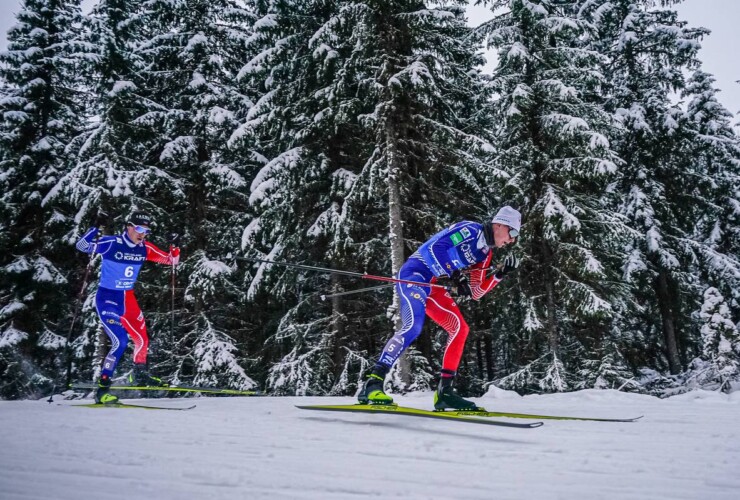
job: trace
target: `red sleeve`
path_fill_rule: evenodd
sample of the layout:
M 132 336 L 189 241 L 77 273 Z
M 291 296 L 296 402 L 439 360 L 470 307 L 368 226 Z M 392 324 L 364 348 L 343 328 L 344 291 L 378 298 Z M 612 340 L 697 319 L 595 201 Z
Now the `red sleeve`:
M 147 250 L 147 255 L 146 260 L 166 265 L 177 265 L 179 258 L 179 248 L 172 248 L 169 254 L 160 249 L 149 241 L 145 241 L 145 246 Z
M 481 298 L 497 285 L 501 280 L 495 278 L 495 273 L 492 273 L 490 277 L 486 278 L 487 269 L 490 265 L 492 259 L 493 251 L 489 251 L 487 258 L 483 261 L 472 266 L 469 276 L 469 283 L 471 290 L 473 299 L 478 300 Z

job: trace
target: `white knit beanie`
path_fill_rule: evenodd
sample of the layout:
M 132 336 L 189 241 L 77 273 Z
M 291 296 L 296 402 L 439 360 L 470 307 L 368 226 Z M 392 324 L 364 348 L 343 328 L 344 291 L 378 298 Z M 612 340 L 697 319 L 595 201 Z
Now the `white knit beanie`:
M 506 225 L 520 232 L 521 224 L 521 213 L 517 210 L 508 205 L 501 208 L 493 218 L 492 223 L 498 223 Z

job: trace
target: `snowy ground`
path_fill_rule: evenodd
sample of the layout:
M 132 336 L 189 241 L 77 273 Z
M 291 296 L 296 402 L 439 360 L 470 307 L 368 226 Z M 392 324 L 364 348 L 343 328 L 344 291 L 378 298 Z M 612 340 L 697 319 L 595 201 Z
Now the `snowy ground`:
M 402 499 L 651 499 L 740 499 L 740 391 L 727 396 L 699 391 L 665 400 L 610 391 L 593 391 L 522 398 L 499 390 L 476 401 L 491 410 L 610 417 L 646 416 L 637 423 L 606 423 L 550 420 L 537 429 L 515 429 L 379 414 L 370 415 L 311 412 L 295 409 L 293 405 L 352 402 L 349 398 L 196 398 L 197 409 L 184 412 L 74 408 L 39 401 L 0 402 L 0 496 L 3 500 L 154 499 L 351 499 L 383 496 Z M 430 409 L 431 393 L 396 398 L 400 403 Z M 181 400 L 160 400 L 159 405 L 183 405 Z M 55 398 L 63 405 L 76 403 Z

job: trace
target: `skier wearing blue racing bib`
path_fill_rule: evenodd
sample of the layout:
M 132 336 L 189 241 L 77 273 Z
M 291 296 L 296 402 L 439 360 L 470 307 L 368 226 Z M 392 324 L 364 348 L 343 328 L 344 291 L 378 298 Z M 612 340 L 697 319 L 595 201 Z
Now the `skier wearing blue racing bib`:
M 490 222 L 480 223 L 464 221 L 455 224 L 437 233 L 419 247 L 403 265 L 398 274 L 398 279 L 434 284 L 440 277 L 450 277 L 458 282 L 458 295 L 470 296 L 477 301 L 491 290 L 508 274 L 518 268 L 519 260 L 511 254 L 487 277 L 495 249 L 514 244 L 517 240 L 521 226 L 521 213 L 509 206 L 503 206 Z M 476 409 L 475 404 L 460 397 L 452 387 L 462 355 L 469 328 L 454 300 L 448 292 L 442 288 L 408 284 L 396 284 L 396 290 L 400 299 L 400 312 L 402 327 L 388 342 L 358 395 L 359 402 L 365 404 L 391 404 L 394 400 L 383 391 L 384 380 L 393 365 L 421 332 L 426 315 L 447 331 L 448 339 L 443 361 L 439 386 L 434 397 L 435 409 Z
M 104 328 L 112 343 L 111 349 L 104 359 L 95 398 L 98 403 L 113 404 L 118 402 L 118 398 L 110 393 L 111 380 L 116 367 L 125 351 L 130 336 L 134 344 L 134 370 L 129 382 L 137 385 L 150 386 L 167 386 L 159 378 L 153 377 L 147 372 L 146 361 L 149 341 L 143 314 L 140 309 L 133 291 L 140 269 L 146 260 L 161 264 L 176 266 L 179 262 L 180 249 L 171 245 L 169 252 L 164 252 L 146 239 L 150 232 L 151 217 L 142 213 L 135 213 L 129 218 L 124 232 L 119 235 L 98 237 L 98 224 L 88 230 L 76 244 L 77 249 L 88 254 L 93 253 L 102 255 L 102 267 L 99 287 L 96 296 L 96 308 Z

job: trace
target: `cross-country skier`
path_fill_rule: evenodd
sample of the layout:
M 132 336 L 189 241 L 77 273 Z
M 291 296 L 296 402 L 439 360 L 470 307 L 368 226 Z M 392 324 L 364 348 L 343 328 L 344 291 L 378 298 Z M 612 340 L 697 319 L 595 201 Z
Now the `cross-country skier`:
M 441 277 L 450 277 L 457 282 L 457 294 L 479 300 L 519 265 L 518 259 L 512 255 L 508 255 L 501 266 L 487 277 L 487 269 L 491 266 L 494 250 L 516 242 L 521 226 L 521 213 L 509 206 L 503 206 L 491 221 L 483 224 L 467 221 L 457 223 L 431 237 L 406 261 L 399 271 L 398 278 L 417 282 L 434 283 Z M 434 399 L 435 409 L 476 409 L 476 404 L 459 396 L 453 388 L 453 383 L 462 355 L 469 328 L 452 296 L 445 289 L 406 284 L 396 284 L 396 290 L 400 299 L 401 328 L 387 343 L 358 395 L 358 400 L 365 404 L 391 404 L 394 400 L 383 391 L 385 377 L 395 362 L 421 332 L 426 315 L 447 331 L 449 336 L 443 359 L 441 378 Z M 460 272 L 469 268 L 469 273 Z
M 111 379 L 117 365 L 125 351 L 130 336 L 134 344 L 134 369 L 129 381 L 137 385 L 148 386 L 167 386 L 161 379 L 151 376 L 147 370 L 146 363 L 149 339 L 147 335 L 144 317 L 135 298 L 133 289 L 144 261 L 152 261 L 160 264 L 176 266 L 179 262 L 180 249 L 171 245 L 168 253 L 161 250 L 146 239 L 150 232 L 151 217 L 143 213 L 134 213 L 129 219 L 121 235 L 98 237 L 98 228 L 104 221 L 96 221 L 96 226 L 89 229 L 75 245 L 81 252 L 102 254 L 102 268 L 99 286 L 96 297 L 96 308 L 104 328 L 112 343 L 111 349 L 103 361 L 99 382 L 95 397 L 96 402 L 106 404 L 118 403 L 118 398 L 110 393 Z

